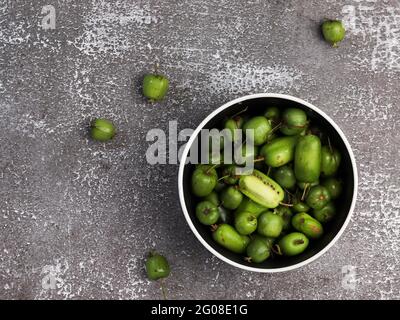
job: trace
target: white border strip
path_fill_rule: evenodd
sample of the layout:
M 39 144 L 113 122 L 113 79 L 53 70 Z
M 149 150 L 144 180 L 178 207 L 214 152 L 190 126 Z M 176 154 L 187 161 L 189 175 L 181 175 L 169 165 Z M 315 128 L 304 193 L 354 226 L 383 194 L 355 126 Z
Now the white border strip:
M 313 105 L 301 99 L 289 95 L 272 93 L 259 93 L 238 98 L 227 103 L 216 109 L 205 118 L 196 129 L 191 136 L 185 148 L 181 158 L 178 176 L 178 189 L 181 206 L 186 220 L 194 234 L 207 250 L 226 263 L 244 270 L 263 273 L 275 273 L 288 271 L 296 269 L 306 265 L 317 259 L 330 249 L 343 233 L 352 217 L 357 197 L 358 183 L 358 176 L 355 158 L 350 145 L 343 132 L 330 117 L 321 110 Z M 210 246 L 200 235 L 192 222 L 185 203 L 183 187 L 183 174 L 186 161 L 189 151 L 195 139 L 203 127 L 214 117 L 222 111 L 238 103 L 255 98 L 279 98 L 293 101 L 306 106 L 322 116 L 330 123 L 339 134 L 345 145 L 350 156 L 353 170 L 354 182 L 354 188 L 351 206 L 349 212 L 345 221 L 341 228 L 334 238 L 320 251 L 308 259 L 296 264 L 286 267 L 269 269 L 246 266 L 235 262 L 225 257 Z

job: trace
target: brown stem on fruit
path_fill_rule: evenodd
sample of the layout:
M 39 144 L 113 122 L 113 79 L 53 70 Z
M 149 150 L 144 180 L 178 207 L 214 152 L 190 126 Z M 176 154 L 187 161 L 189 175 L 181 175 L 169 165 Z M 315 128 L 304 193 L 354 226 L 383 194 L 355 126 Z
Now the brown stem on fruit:
M 337 159 L 335 155 L 334 154 L 333 148 L 329 137 L 328 138 L 328 145 L 333 158 L 333 160 L 335 163 L 336 165 L 337 163 Z
M 218 225 L 216 224 L 214 224 L 209 227 L 211 227 L 211 231 L 214 232 L 218 229 Z
M 277 254 L 278 255 L 282 255 L 282 252 L 278 244 L 274 244 L 276 245 L 273 245 L 271 249 L 273 253 Z
M 148 255 L 150 256 L 148 257 L 151 257 L 155 255 L 156 253 L 156 252 L 153 248 L 152 250 L 150 250 Z
M 300 198 L 299 195 L 300 197 L 299 190 L 297 187 L 294 195 L 293 197 L 295 201 L 296 200 L 298 201 L 295 203 L 299 202 Z
M 308 188 L 309 187 L 309 183 L 306 183 L 304 186 L 303 195 L 302 193 L 301 201 L 304 201 L 305 196 Z
M 226 178 L 230 177 L 230 175 L 226 175 L 226 176 L 221 177 L 216 181 L 218 182 Z
M 247 105 L 244 109 L 235 114 L 231 117 L 232 119 L 245 112 L 248 110 L 248 106 Z
M 293 207 L 293 204 L 280 202 L 280 205 L 288 207 Z
M 157 61 L 154 65 L 154 70 L 155 74 L 158 74 L 159 68 L 160 66 L 158 62 Z
M 160 283 L 161 288 L 164 300 L 167 300 L 166 290 L 164 282 L 164 280 L 165 279 L 161 278 Z
M 245 257 L 244 259 L 246 262 L 251 263 L 252 261 L 251 257 Z
M 290 192 L 285 188 L 284 191 L 288 193 L 290 196 L 294 197 L 294 194 Z
M 328 145 L 331 153 L 333 154 L 333 150 L 330 140 L 329 136 L 328 139 Z
M 265 158 L 263 157 L 259 157 L 255 159 L 254 162 L 254 163 L 264 161 Z
M 276 126 L 272 128 L 268 134 L 269 137 L 271 135 L 276 131 L 282 126 L 282 122 L 281 122 L 276 125 Z
M 284 187 L 284 191 L 288 194 L 289 199 L 289 203 L 293 204 L 293 201 L 295 197 L 293 194 L 286 189 Z
M 236 115 L 233 119 L 236 123 L 240 121 L 240 116 L 238 115 L 237 117 Z
M 305 125 L 291 125 L 290 127 L 301 129 L 302 128 L 306 128 L 308 124 L 307 122 Z
M 208 174 L 209 174 L 209 173 L 211 170 L 216 168 L 219 164 L 216 164 L 212 165 L 210 168 L 209 167 L 205 173 Z

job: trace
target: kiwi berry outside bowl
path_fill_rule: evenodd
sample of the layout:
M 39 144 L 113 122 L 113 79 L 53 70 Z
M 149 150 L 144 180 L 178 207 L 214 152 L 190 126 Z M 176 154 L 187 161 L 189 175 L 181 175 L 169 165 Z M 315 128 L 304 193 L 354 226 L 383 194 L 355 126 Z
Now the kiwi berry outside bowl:
M 181 158 L 178 177 L 178 189 L 181 206 L 185 217 L 192 231 L 205 248 L 220 259 L 233 266 L 249 271 L 271 273 L 293 270 L 303 266 L 315 260 L 324 254 L 337 241 L 344 231 L 351 218 L 356 201 L 358 181 L 357 170 L 354 156 L 350 146 L 344 134 L 331 118 L 318 108 L 309 103 L 298 98 L 282 94 L 261 93 L 242 97 L 229 102 L 220 107 L 207 116 L 196 129 L 188 141 Z M 338 149 L 342 156 L 339 175 L 343 182 L 343 192 L 337 204 L 337 212 L 335 217 L 326 228 L 323 236 L 315 241 L 311 241 L 306 251 L 297 256 L 289 257 L 281 257 L 277 259 L 268 259 L 262 263 L 258 264 L 246 262 L 243 256 L 229 251 L 214 242 L 209 226 L 202 225 L 197 219 L 195 213 L 195 207 L 199 199 L 191 193 L 191 175 L 196 165 L 190 163 L 186 164 L 189 151 L 202 129 L 221 128 L 223 120 L 238 113 L 246 107 L 248 108 L 246 112 L 251 115 L 261 115 L 267 106 L 276 106 L 283 110 L 288 107 L 293 107 L 303 109 L 312 123 L 317 126 L 328 135 L 332 144 Z

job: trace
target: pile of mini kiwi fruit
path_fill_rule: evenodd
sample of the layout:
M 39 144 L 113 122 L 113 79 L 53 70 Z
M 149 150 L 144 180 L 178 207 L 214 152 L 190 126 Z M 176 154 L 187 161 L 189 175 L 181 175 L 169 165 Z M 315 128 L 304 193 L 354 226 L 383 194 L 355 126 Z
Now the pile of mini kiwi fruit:
M 335 203 L 342 191 L 342 181 L 337 175 L 341 161 L 341 154 L 331 143 L 329 138 L 322 132 L 311 124 L 305 111 L 296 107 L 283 109 L 271 105 L 262 115 L 246 116 L 246 110 L 224 121 L 223 126 L 230 134 L 220 139 L 228 139 L 234 144 L 239 134 L 245 134 L 247 129 L 254 133 L 253 142 L 255 148 L 248 148 L 240 141 L 242 155 L 254 163 L 254 169 L 243 174 L 238 174 L 239 164 L 223 164 L 224 143 L 220 143 L 221 147 L 217 155 L 213 151 L 208 163 L 196 165 L 191 177 L 191 191 L 196 197 L 195 215 L 200 223 L 210 227 L 214 241 L 226 249 L 243 256 L 245 260 L 251 263 L 261 263 L 271 257 L 299 255 L 305 251 L 311 241 L 317 241 L 324 233 L 324 226 L 335 218 L 336 208 Z

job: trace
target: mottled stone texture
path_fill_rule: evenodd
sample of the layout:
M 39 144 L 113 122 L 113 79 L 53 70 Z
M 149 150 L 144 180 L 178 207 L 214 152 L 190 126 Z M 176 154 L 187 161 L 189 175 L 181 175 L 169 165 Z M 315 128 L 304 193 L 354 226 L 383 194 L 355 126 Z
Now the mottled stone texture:
M 190 0 L 172 1 L 150 0 L 60 0 L 0 0 L 0 299 L 77 299 L 81 298 L 128 299 L 161 298 L 159 284 L 147 281 L 143 267 L 145 252 L 154 247 L 167 255 L 173 272 L 167 282 L 170 298 L 297 299 L 355 298 L 368 299 L 400 298 L 400 164 L 400 6 L 398 1 L 359 0 L 335 1 Z M 294 272 L 270 275 L 245 272 L 221 262 L 202 247 L 188 228 L 179 205 L 177 189 L 177 165 L 150 166 L 143 155 L 151 142 L 146 142 L 146 133 L 152 128 L 167 129 L 169 120 L 177 120 L 180 128 L 194 128 L 210 112 L 223 103 L 246 93 L 277 92 L 295 95 L 313 103 L 332 117 L 345 132 L 354 150 L 360 174 L 359 195 L 353 219 L 343 236 L 330 251 L 314 263 Z M 151 70 L 155 60 L 171 80 L 171 89 L 165 102 L 151 105 L 141 97 L 139 86 L 143 74 Z M 119 134 L 114 142 L 106 144 L 93 143 L 87 136 L 87 123 L 98 116 L 111 118 L 118 126 Z M 322 41 L 318 24 L 325 18 L 344 18 L 348 30 L 347 37 L 337 50 Z M 51 4 L 56 8 L 56 29 L 46 30 L 41 29 L 42 7 Z M 354 290 L 347 286 L 342 270 L 354 265 L 357 281 Z M 53 275 L 56 279 L 56 289 L 42 288 Z

